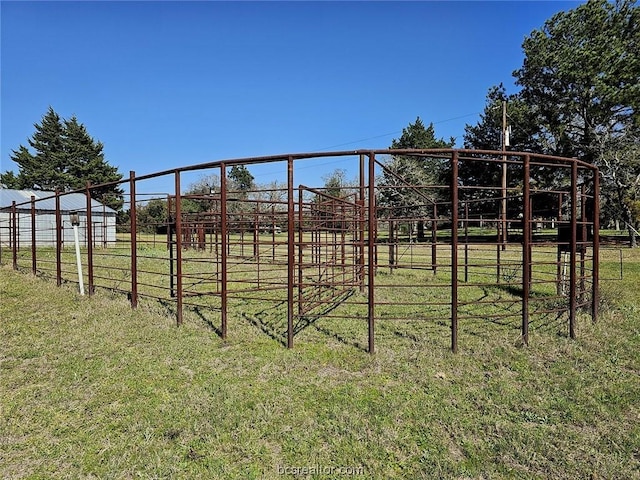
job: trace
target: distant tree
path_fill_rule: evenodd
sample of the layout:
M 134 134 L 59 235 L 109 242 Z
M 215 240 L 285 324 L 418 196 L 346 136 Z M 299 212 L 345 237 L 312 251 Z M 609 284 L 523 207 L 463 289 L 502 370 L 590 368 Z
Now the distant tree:
M 142 231 L 153 233 L 153 232 L 160 233 L 166 230 L 164 227 L 166 223 L 168 214 L 168 207 L 166 199 L 154 198 L 144 205 L 137 207 L 136 213 L 137 217 L 138 228 Z
M 608 213 L 608 219 L 619 219 L 625 222 L 629 235 L 631 247 L 635 247 L 637 243 L 637 229 L 640 218 L 640 136 L 635 133 L 629 133 L 621 137 L 617 135 L 615 139 L 604 140 L 601 144 L 598 153 L 599 162 L 602 167 L 602 209 Z
M 503 102 L 506 102 L 507 124 L 510 128 L 509 135 L 509 145 L 507 150 L 520 151 L 530 151 L 539 153 L 548 149 L 544 147 L 545 141 L 542 137 L 542 133 L 536 123 L 531 109 L 518 94 L 507 95 L 505 87 L 501 84 L 490 88 L 487 94 L 485 106 L 479 122 L 475 125 L 465 125 L 465 132 L 463 139 L 465 148 L 481 150 L 501 150 L 503 141 L 502 136 L 502 126 Z
M 346 196 L 346 192 L 345 187 L 347 187 L 346 172 L 344 169 L 336 169 L 332 172 L 322 177 L 324 184 L 323 189 L 324 193 L 333 197 L 342 198 Z
M 88 133 L 84 125 L 80 124 L 75 116 L 68 120 L 64 120 L 50 107 L 41 122 L 34 124 L 36 131 L 28 141 L 29 145 L 34 152 L 22 145 L 12 152 L 11 159 L 20 167 L 17 175 L 10 171 L 0 174 L 0 182 L 9 188 L 70 191 L 84 188 L 88 180 L 94 185 L 119 181 L 123 178 L 116 168 L 110 165 L 104 160 L 103 144 L 93 139 Z M 123 203 L 123 191 L 116 185 L 110 185 L 92 190 L 92 197 L 117 211 L 121 210 Z
M 468 149 L 501 151 L 504 145 L 506 153 L 510 151 L 545 153 L 545 136 L 536 123 L 531 109 L 518 94 L 507 95 L 504 85 L 500 85 L 489 88 L 484 109 L 477 125 L 465 125 L 464 147 Z M 459 182 L 466 186 L 500 187 L 502 182 L 502 164 L 493 162 L 466 161 L 459 164 Z M 495 198 L 499 195 L 496 190 L 474 190 L 461 191 L 461 199 Z M 517 165 L 511 164 L 508 169 L 507 184 L 512 187 L 522 184 L 522 169 Z M 553 184 L 552 171 L 547 169 L 536 173 L 545 178 L 544 184 Z M 471 203 L 471 210 L 478 209 L 477 213 L 482 213 L 488 206 L 484 203 Z M 507 137 L 503 139 L 503 112 L 506 112 Z
M 246 196 L 247 192 L 254 187 L 254 178 L 246 166 L 242 165 L 233 165 L 228 174 L 228 178 L 232 181 L 231 189 L 240 191 Z
M 410 124 L 405 128 L 403 128 L 402 135 L 397 139 L 393 139 L 390 148 L 393 149 L 426 149 L 453 148 L 455 144 L 455 138 L 451 137 L 447 142 L 443 138 L 437 139 L 435 133 L 433 122 L 427 128 L 418 116 L 415 122 Z M 438 183 L 442 180 L 443 172 L 443 164 L 437 161 L 423 157 L 407 156 L 394 156 L 388 166 L 397 173 L 402 173 L 405 167 L 408 173 L 414 170 L 407 167 L 407 163 L 415 163 L 421 173 L 421 178 L 415 179 L 425 181 L 428 183 Z
M 355 182 L 348 181 L 346 177 L 347 172 L 343 169 L 335 169 L 334 171 L 322 177 L 324 182 L 322 189 L 322 194 L 318 194 L 313 197 L 315 222 L 323 228 L 338 229 L 344 229 L 349 226 L 342 214 L 344 211 L 344 203 L 341 199 L 347 199 L 355 190 Z
M 431 213 L 431 203 L 436 201 L 438 196 L 436 190 L 423 188 L 429 185 L 449 184 L 448 173 L 449 166 L 447 161 L 431 157 L 408 155 L 394 155 L 385 165 L 381 181 L 381 205 L 387 208 L 388 215 L 394 217 L 406 215 L 416 218 Z M 455 141 L 453 137 L 448 141 L 436 138 L 433 123 L 426 127 L 418 116 L 415 121 L 404 128 L 399 139 L 393 139 L 390 148 L 395 149 L 424 149 L 453 148 Z M 418 220 L 418 232 L 420 240 L 424 238 L 424 221 Z

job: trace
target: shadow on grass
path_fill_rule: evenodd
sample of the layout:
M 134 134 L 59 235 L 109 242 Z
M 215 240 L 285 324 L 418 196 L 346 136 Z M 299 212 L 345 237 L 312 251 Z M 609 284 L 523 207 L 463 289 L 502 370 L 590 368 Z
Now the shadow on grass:
M 200 307 L 195 307 L 193 310 L 197 317 L 202 320 L 205 325 L 206 325 L 213 331 L 221 338 L 222 338 L 222 332 L 221 328 L 220 328 L 213 323 L 211 319 L 207 318 Z
M 286 316 L 277 314 L 282 310 L 286 311 L 286 302 L 282 301 L 270 307 L 257 312 L 256 312 L 254 316 L 242 311 L 242 317 L 265 334 L 285 347 L 287 346 L 286 337 L 286 329 L 282 333 L 282 324 L 286 324 Z
M 210 329 L 217 335 L 222 339 L 222 331 L 218 326 L 214 324 L 212 320 L 206 316 L 203 308 L 199 307 L 190 307 L 189 310 L 195 313 L 197 317 L 201 320 L 204 325 Z M 163 308 L 167 316 L 177 317 L 177 308 L 175 303 L 165 300 L 160 299 L 158 302 Z M 214 311 L 218 312 L 220 311 L 213 308 L 209 311 Z
M 354 347 L 367 352 L 367 347 L 357 341 L 347 338 L 339 333 L 328 328 L 318 325 L 317 321 L 341 306 L 347 299 L 353 295 L 353 292 L 347 292 L 333 299 L 330 302 L 313 309 L 305 315 L 299 317 L 293 327 L 293 333 L 294 337 L 311 327 L 320 333 L 332 338 L 345 345 Z M 282 301 L 261 310 L 252 315 L 245 312 L 242 313 L 242 317 L 272 339 L 284 346 L 287 346 L 287 302 Z

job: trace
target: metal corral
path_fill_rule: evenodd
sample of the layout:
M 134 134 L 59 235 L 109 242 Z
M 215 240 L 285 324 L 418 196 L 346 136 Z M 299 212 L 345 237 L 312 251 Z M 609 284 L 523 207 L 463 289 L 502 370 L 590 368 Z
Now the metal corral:
M 94 248 L 95 212 L 89 199 L 90 185 L 85 192 L 85 248 L 83 252 L 89 293 L 99 286 L 127 293 L 134 308 L 142 296 L 173 303 L 178 324 L 182 324 L 185 310 L 217 312 L 214 324 L 222 339 L 227 337 L 230 314 L 241 315 L 292 348 L 296 334 L 320 319 L 341 323 L 360 319 L 363 343 L 371 354 L 375 351 L 376 325 L 388 325 L 401 336 L 403 325 L 449 324 L 451 350 L 457 351 L 460 326 L 471 322 L 518 323 L 522 341 L 528 344 L 530 324 L 551 318 L 565 322 L 568 335 L 574 337 L 578 309 L 587 310 L 595 322 L 598 312 L 599 177 L 597 168 L 578 160 L 525 153 L 442 149 L 438 150 L 388 150 L 309 153 L 219 161 L 141 176 L 130 173 L 126 206 L 129 211 L 128 229 L 106 248 Z M 55 194 L 54 224 L 44 228 L 57 239 L 55 252 L 38 250 L 36 239 L 17 241 L 15 223 L 31 221 L 38 233 L 37 200 L 13 205 L 9 215 L 11 256 L 15 268 L 30 266 L 34 273 L 52 273 L 59 283 L 74 280 L 74 263 L 63 244 L 63 194 Z M 360 172 L 357 184 L 330 191 L 320 186 L 306 186 L 294 183 L 296 169 L 332 157 Z M 232 191 L 227 173 L 235 165 L 252 165 L 267 162 L 280 171 L 284 187 L 249 191 Z M 389 158 L 401 157 L 439 163 L 450 179 L 447 185 L 417 185 L 390 167 Z M 219 176 L 220 184 L 203 194 L 183 195 L 182 178 L 186 171 Z M 167 217 L 160 223 L 143 223 L 137 214 L 153 198 L 167 203 Z M 145 184 L 160 177 L 170 177 L 174 189 L 163 194 L 144 195 Z M 502 171 L 506 167 L 506 187 L 497 173 L 488 184 L 474 185 L 472 171 Z

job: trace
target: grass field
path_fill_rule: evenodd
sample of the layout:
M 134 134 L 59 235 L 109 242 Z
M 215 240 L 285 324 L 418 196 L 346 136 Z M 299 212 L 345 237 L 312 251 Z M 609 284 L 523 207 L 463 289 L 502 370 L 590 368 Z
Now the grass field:
M 183 326 L 176 329 L 173 314 L 157 302 L 146 301 L 133 311 L 124 297 L 99 290 L 93 298 L 80 297 L 72 289 L 0 266 L 0 478 L 469 478 L 640 478 L 640 281 L 640 251 L 625 249 L 623 279 L 618 281 L 617 251 L 602 251 L 602 313 L 596 325 L 580 314 L 576 340 L 567 339 L 566 331 L 554 325 L 533 331 L 530 347 L 523 347 L 515 330 L 495 324 L 465 336 L 459 355 L 447 350 L 447 328 L 416 340 L 408 323 L 406 335 L 382 335 L 373 356 L 338 339 L 329 320 L 301 333 L 293 350 L 287 350 L 240 313 L 230 317 L 229 338 L 224 343 L 204 318 L 188 313 Z M 367 335 L 363 325 L 346 323 L 339 328 Z

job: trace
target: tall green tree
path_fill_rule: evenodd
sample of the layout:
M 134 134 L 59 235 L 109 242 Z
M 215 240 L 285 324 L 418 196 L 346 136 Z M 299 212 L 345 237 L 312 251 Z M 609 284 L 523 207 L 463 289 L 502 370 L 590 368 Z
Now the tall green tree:
M 64 120 L 65 134 L 64 141 L 66 158 L 68 163 L 67 172 L 71 177 L 68 188 L 75 189 L 80 189 L 84 187 L 87 181 L 96 186 L 92 191 L 92 197 L 116 210 L 122 209 L 123 201 L 122 190 L 115 185 L 98 186 L 104 184 L 121 181 L 122 177 L 117 168 L 106 162 L 103 151 L 104 147 L 102 143 L 93 139 L 88 133 L 85 126 L 77 121 L 77 117 L 73 116 L 68 120 Z
M 229 188 L 233 190 L 237 190 L 241 192 L 246 196 L 247 192 L 254 187 L 254 177 L 250 172 L 245 165 L 235 165 L 231 167 L 227 177 L 231 180 L 232 184 Z
M 531 33 L 523 43 L 525 59 L 522 67 L 514 72 L 516 83 L 522 87 L 521 96 L 533 111 L 536 120 L 548 134 L 550 153 L 568 156 L 576 156 L 590 163 L 596 163 L 599 145 L 603 136 L 614 137 L 630 125 L 640 128 L 640 14 L 634 0 L 619 0 L 615 2 L 604 0 L 590 0 L 574 9 L 558 13 L 546 22 L 542 28 Z
M 451 137 L 448 142 L 441 138 L 436 138 L 435 129 L 431 122 L 427 128 L 418 116 L 415 122 L 410 124 L 405 128 L 403 128 L 402 135 L 397 139 L 393 139 L 390 148 L 393 149 L 418 149 L 451 148 L 455 145 L 455 138 Z M 419 176 L 414 180 L 419 180 L 418 184 L 436 183 L 442 180 L 443 170 L 443 164 L 425 157 L 407 156 L 394 156 L 388 166 L 397 173 L 406 173 L 408 174 L 415 173 Z M 409 165 L 412 163 L 416 165 Z
M 598 158 L 601 165 L 602 189 L 602 209 L 607 212 L 606 217 L 610 220 L 621 220 L 626 224 L 632 248 L 637 245 L 637 226 L 640 219 L 640 135 L 636 132 L 628 132 L 624 135 L 618 136 L 614 139 L 602 139 L 598 153 Z
M 28 140 L 29 148 L 22 145 L 12 152 L 11 159 L 20 167 L 17 176 L 12 170 L 0 174 L 0 183 L 10 188 L 70 191 L 84 188 L 87 181 L 95 185 L 120 181 L 122 176 L 117 169 L 106 162 L 103 151 L 103 144 L 90 136 L 85 127 L 74 116 L 65 121 L 50 107 L 40 123 L 34 124 L 35 132 Z M 123 191 L 116 184 L 92 189 L 92 197 L 97 200 L 118 211 L 123 207 Z
M 546 149 L 542 132 L 535 120 L 532 110 L 519 94 L 508 95 L 502 83 L 497 86 L 492 86 L 487 93 L 485 106 L 479 122 L 475 125 L 465 125 L 465 132 L 463 138 L 465 148 L 483 150 L 501 150 L 503 142 L 502 136 L 503 122 L 503 102 L 505 103 L 506 117 L 506 122 L 509 128 L 509 144 L 507 150 L 539 152 Z
M 630 222 L 637 226 L 630 203 L 637 195 L 631 191 L 640 187 L 623 173 L 636 171 L 636 158 L 630 145 L 637 141 L 640 125 L 640 13 L 635 0 L 590 0 L 574 9 L 558 13 L 546 22 L 542 28 L 531 33 L 523 43 L 525 59 L 522 67 L 513 73 L 522 90 L 520 96 L 532 111 L 532 116 L 546 135 L 546 153 L 576 157 L 599 166 L 605 180 L 602 184 L 603 212 L 606 217 Z
M 385 209 L 388 216 L 397 218 L 403 216 L 417 217 L 431 213 L 431 206 L 440 194 L 439 190 L 424 188 L 430 185 L 448 184 L 448 162 L 437 158 L 412 155 L 393 155 L 385 165 L 381 181 L 381 204 Z M 424 149 L 453 148 L 456 140 L 452 137 L 447 141 L 442 138 L 438 139 L 432 122 L 427 128 L 418 116 L 415 121 L 404 128 L 400 137 L 392 140 L 390 149 Z M 418 223 L 418 238 L 424 238 L 424 223 L 421 219 Z
M 50 107 L 42 118 L 41 122 L 34 124 L 35 132 L 28 140 L 28 145 L 35 151 L 34 155 L 27 147 L 20 145 L 17 150 L 12 150 L 11 159 L 20 167 L 17 176 L 12 172 L 5 172 L 2 176 L 2 183 L 7 183 L 16 188 L 35 188 L 44 190 L 65 189 L 71 180 L 70 176 L 65 170 L 65 133 L 62 118 Z
M 490 88 L 487 94 L 485 106 L 479 122 L 475 125 L 465 125 L 464 147 L 468 149 L 500 151 L 504 148 L 505 152 L 512 151 L 541 153 L 549 150 L 544 146 L 548 144 L 545 134 L 535 120 L 532 110 L 519 94 L 508 95 L 503 84 Z M 502 164 L 477 161 L 475 162 L 461 162 L 459 168 L 459 177 L 461 185 L 501 186 Z M 508 186 L 514 186 L 521 183 L 521 169 L 514 165 L 510 165 L 508 175 Z M 462 195 L 470 195 L 475 199 L 485 197 L 494 197 L 496 192 L 489 190 L 473 190 Z M 547 183 L 552 183 L 553 179 L 547 171 L 538 173 L 548 175 Z M 508 137 L 503 138 L 503 130 L 505 123 L 508 130 Z

